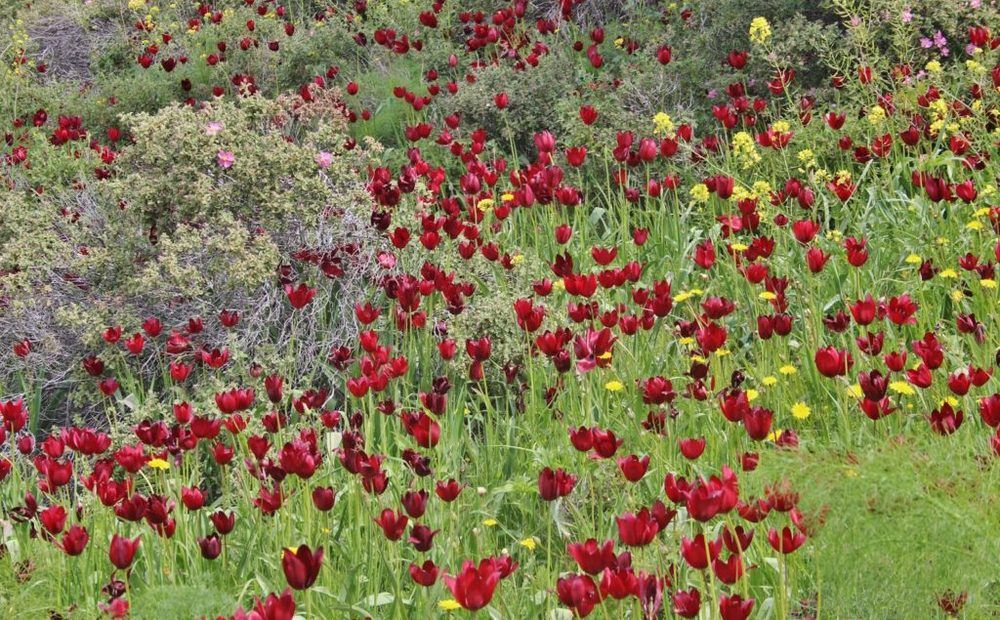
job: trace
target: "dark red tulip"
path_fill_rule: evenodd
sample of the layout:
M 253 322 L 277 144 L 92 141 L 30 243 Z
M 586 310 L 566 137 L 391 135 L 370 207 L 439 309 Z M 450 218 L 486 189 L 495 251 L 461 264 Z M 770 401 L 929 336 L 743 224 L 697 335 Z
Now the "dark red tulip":
M 109 545 L 109 557 L 111 561 L 118 569 L 125 570 L 131 565 L 140 543 L 140 538 L 138 537 L 133 540 L 114 534 Z
M 477 567 L 470 561 L 464 562 L 461 570 L 456 576 L 444 575 L 443 581 L 459 604 L 465 609 L 471 611 L 479 610 L 489 604 L 493 597 L 496 588 L 501 578 L 501 574 L 492 558 L 487 558 Z
M 289 586 L 297 590 L 307 589 L 313 585 L 319 573 L 324 553 L 322 545 L 313 552 L 307 545 L 302 544 L 296 550 L 284 549 L 282 559 L 282 568 Z

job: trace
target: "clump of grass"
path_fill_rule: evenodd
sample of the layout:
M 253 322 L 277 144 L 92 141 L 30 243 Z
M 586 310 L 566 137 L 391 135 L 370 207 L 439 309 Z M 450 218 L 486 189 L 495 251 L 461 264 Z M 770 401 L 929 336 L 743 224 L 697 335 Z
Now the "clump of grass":
M 821 615 L 832 618 L 927 618 L 941 613 L 936 601 L 949 590 L 969 593 L 962 617 L 989 617 L 1000 613 L 1000 579 L 996 570 L 1000 541 L 996 534 L 1000 527 L 1000 472 L 995 463 L 981 458 L 983 451 L 978 442 L 943 441 L 939 438 L 892 440 L 854 452 L 825 449 L 814 452 L 799 451 L 768 460 L 761 469 L 764 476 L 788 477 L 796 488 L 810 490 L 803 494 L 803 509 L 813 511 L 828 507 L 824 526 L 812 540 Z

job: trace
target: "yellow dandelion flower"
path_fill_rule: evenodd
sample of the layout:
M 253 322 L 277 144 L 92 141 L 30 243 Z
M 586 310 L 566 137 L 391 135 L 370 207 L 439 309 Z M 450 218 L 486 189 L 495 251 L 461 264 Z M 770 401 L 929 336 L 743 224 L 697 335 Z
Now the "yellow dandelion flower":
M 537 543 L 533 536 L 522 540 L 518 543 L 523 547 L 524 547 L 530 551 L 534 551 L 537 545 Z
M 938 273 L 938 278 L 949 279 L 953 279 L 958 277 L 957 273 L 954 269 L 947 268 Z
M 783 429 L 776 429 L 769 433 L 767 437 L 767 441 L 777 442 L 781 437 L 783 433 Z
M 793 365 L 787 364 L 779 368 L 779 372 L 784 375 L 789 375 L 787 376 L 793 375 L 797 373 L 797 369 Z
M 775 293 L 768 291 L 764 291 L 759 294 L 759 298 L 763 300 L 768 301 L 776 299 L 777 297 Z
M 776 385 L 778 381 L 776 377 L 770 375 L 762 378 L 761 382 L 765 386 L 771 386 Z
M 981 287 L 984 288 L 994 290 L 997 288 L 997 284 L 995 280 L 991 279 L 983 279 L 979 281 Z
M 169 469 L 170 465 L 166 460 L 158 458 L 154 458 L 147 462 L 147 466 L 153 469 L 165 470 Z
M 811 415 L 811 411 L 810 407 L 801 401 L 794 404 L 791 409 L 791 413 L 796 419 L 803 420 L 807 418 Z
M 904 395 L 913 395 L 916 393 L 913 387 L 908 383 L 904 381 L 894 381 L 889 384 L 889 389 L 899 394 Z
M 748 401 L 752 402 L 752 401 L 756 400 L 759 396 L 759 391 L 755 389 L 748 389 L 746 393 Z
M 951 292 L 950 297 L 954 302 L 958 302 L 965 298 L 965 294 L 962 290 L 956 289 Z
M 910 253 L 905 259 L 906 264 L 914 264 L 918 265 L 922 263 L 922 259 L 920 255 L 915 253 Z
M 722 357 L 727 356 L 731 354 L 731 350 L 723 348 L 722 349 L 718 349 L 715 353 L 717 357 Z
M 487 527 L 494 527 L 498 525 L 498 521 L 496 519 L 490 518 L 486 518 L 488 519 L 483 520 L 482 524 Z
M 620 381 L 616 380 L 612 380 L 605 383 L 604 387 L 607 391 L 614 392 L 618 392 L 624 390 L 624 384 Z
M 860 384 L 855 384 L 848 387 L 847 390 L 849 395 L 855 398 L 863 398 L 864 394 Z
M 453 599 L 448 599 L 440 601 L 439 600 L 438 607 L 445 611 L 453 611 L 461 609 L 461 604 L 457 600 Z

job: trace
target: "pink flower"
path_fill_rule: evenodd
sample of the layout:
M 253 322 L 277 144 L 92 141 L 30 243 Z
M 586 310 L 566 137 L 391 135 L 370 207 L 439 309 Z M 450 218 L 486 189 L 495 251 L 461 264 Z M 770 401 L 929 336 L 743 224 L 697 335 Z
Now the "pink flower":
M 223 122 L 217 121 L 212 121 L 205 126 L 204 133 L 209 136 L 215 136 L 220 133 L 224 126 Z
M 230 168 L 233 164 L 235 159 L 234 153 L 229 151 L 221 150 L 217 154 L 217 163 L 221 168 L 226 169 Z
M 315 161 L 318 166 L 322 169 L 326 169 L 332 164 L 333 160 L 333 155 L 328 152 L 322 151 L 315 156 Z
M 393 268 L 396 264 L 396 256 L 389 252 L 382 251 L 378 253 L 377 258 L 379 265 L 384 269 L 389 269 Z

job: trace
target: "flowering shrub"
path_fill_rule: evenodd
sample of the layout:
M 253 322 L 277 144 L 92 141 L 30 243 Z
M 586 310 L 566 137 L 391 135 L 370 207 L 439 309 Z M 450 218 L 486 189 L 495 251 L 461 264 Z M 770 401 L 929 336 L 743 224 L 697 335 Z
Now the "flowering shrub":
M 18 95 L 6 100 L 0 239 L 0 605 L 6 616 L 292 618 L 489 616 L 494 617 L 753 618 L 990 616 L 998 610 L 996 473 L 1000 455 L 996 266 L 1000 259 L 997 165 L 1000 51 L 994 6 L 982 3 L 706 3 L 504 2 L 280 3 L 256 0 L 162 7 L 150 0 L 93 9 L 119 15 L 127 33 L 105 59 L 80 109 L 55 109 L 41 57 L 23 28 L 4 51 Z

